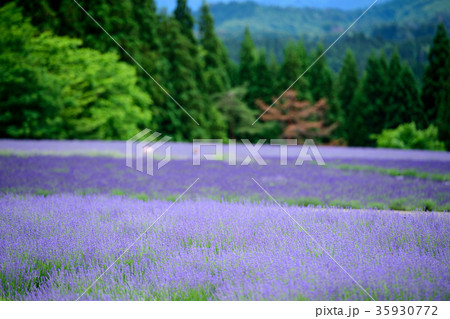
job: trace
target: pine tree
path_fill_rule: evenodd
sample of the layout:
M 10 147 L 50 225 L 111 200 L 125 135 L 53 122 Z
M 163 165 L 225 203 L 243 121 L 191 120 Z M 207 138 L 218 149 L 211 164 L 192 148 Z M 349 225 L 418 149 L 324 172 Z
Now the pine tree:
M 194 44 L 181 32 L 182 26 L 175 19 L 164 17 L 161 22 L 161 27 L 164 31 L 166 36 L 162 38 L 163 55 L 171 62 L 168 66 L 168 71 L 165 77 L 167 91 L 170 92 L 177 101 L 200 125 L 197 125 L 178 105 L 168 98 L 166 99 L 165 108 L 160 110 L 155 114 L 155 118 L 158 122 L 158 127 L 165 133 L 170 135 L 176 140 L 189 140 L 193 138 L 202 138 L 211 137 L 216 127 L 213 127 L 214 123 L 219 122 L 217 113 L 213 112 L 209 112 L 205 98 L 200 89 L 195 72 L 198 66 L 197 56 L 193 56 L 189 53 L 193 51 Z
M 445 102 L 442 102 L 447 89 L 446 85 L 450 80 L 450 43 L 444 24 L 441 22 L 438 26 L 428 57 L 429 63 L 425 71 L 423 79 L 422 100 L 425 110 L 428 124 L 436 123 L 439 107 Z
M 373 134 L 378 134 L 384 129 L 386 116 L 386 109 L 388 93 L 388 68 L 386 58 L 383 52 L 378 58 L 373 52 L 368 59 L 362 82 L 355 94 L 351 103 L 348 117 L 346 123 L 345 129 L 349 145 L 354 146 L 363 146 L 374 145 L 374 141 L 369 138 Z
M 352 50 L 347 50 L 338 78 L 338 94 L 337 94 L 340 106 L 344 114 L 348 115 L 350 109 L 350 105 L 352 101 L 359 84 L 359 79 L 357 65 Z
M 255 77 L 251 82 L 248 88 L 248 92 L 247 97 L 252 105 L 256 99 L 262 100 L 268 103 L 274 95 L 272 82 L 272 78 L 269 67 L 267 63 L 267 58 L 266 54 L 264 50 L 259 50 L 257 57 L 257 61 L 255 67 Z
M 322 56 L 319 60 L 318 58 L 323 54 L 324 50 L 323 45 L 319 44 L 315 53 L 312 59 L 311 64 L 314 60 L 318 59 L 316 63 L 312 66 L 307 75 L 309 79 L 310 92 L 314 101 L 317 101 L 322 98 L 328 98 L 332 95 L 333 89 L 333 74 L 326 61 L 326 57 Z
M 442 98 L 440 102 L 438 114 L 438 118 L 437 122 L 439 138 L 440 141 L 444 142 L 447 151 L 450 151 L 450 124 L 449 126 L 450 120 L 450 82 L 445 83 L 445 84 Z
M 157 29 L 156 24 L 158 23 L 158 19 L 156 11 L 156 5 L 154 0 L 133 0 L 133 16 L 136 22 L 139 27 L 139 38 L 141 45 L 145 45 L 145 51 L 150 50 L 158 50 L 160 47 L 160 39 L 157 34 Z
M 246 27 L 244 33 L 243 41 L 241 45 L 240 54 L 239 79 L 239 84 L 250 84 L 255 77 L 255 68 L 257 60 L 256 51 L 254 44 L 249 31 L 248 27 Z
M 420 130 L 420 128 L 426 129 L 427 125 L 425 121 L 424 122 L 425 115 L 422 102 L 420 98 L 420 94 L 418 85 L 413 73 L 409 65 L 405 62 L 402 72 L 401 76 L 402 82 L 402 87 L 404 91 L 404 102 L 406 106 L 406 116 L 403 120 L 403 123 L 415 122 Z
M 362 85 L 362 95 L 364 96 L 363 100 L 358 103 L 360 107 L 364 108 L 365 120 L 365 124 L 367 127 L 369 134 L 374 133 L 380 133 L 385 127 L 386 113 L 387 99 L 389 90 L 388 69 L 386 58 L 383 51 L 379 58 L 373 54 L 370 56 L 368 60 Z
M 287 43 L 284 49 L 283 61 L 280 68 L 279 81 L 279 94 L 283 93 L 287 89 L 292 85 L 294 81 L 302 75 L 306 71 L 308 59 L 307 53 L 303 43 L 301 41 L 297 43 L 291 41 Z M 309 88 L 309 82 L 307 77 L 303 75 L 291 88 L 292 90 L 296 90 L 298 95 L 299 100 L 311 100 L 312 98 Z
M 405 84 L 402 77 L 403 70 L 400 56 L 396 47 L 389 62 L 388 77 L 388 89 L 387 96 L 386 115 L 386 119 L 383 128 L 386 129 L 395 128 L 399 125 L 405 123 L 408 115 L 407 112 L 406 97 L 403 85 Z
M 208 93 L 222 92 L 230 88 L 230 82 L 227 67 L 228 61 L 226 50 L 222 43 L 216 35 L 214 31 L 214 21 L 209 9 L 208 4 L 204 1 L 200 11 L 201 12 L 199 24 L 199 41 L 205 52 L 203 52 L 205 68 L 205 80 L 206 88 Z
M 349 147 L 350 146 L 365 146 L 370 144 L 369 131 L 366 121 L 366 111 L 367 99 L 363 91 L 362 86 L 359 86 L 357 90 L 354 95 L 353 99 L 349 106 L 349 111 L 347 115 L 346 113 L 345 131 Z
M 174 11 L 174 16 L 176 20 L 178 20 L 182 27 L 181 28 L 181 32 L 190 40 L 194 43 L 195 42 L 195 38 L 193 34 L 194 20 L 194 19 L 191 13 L 190 9 L 187 4 L 187 0 L 177 0 L 177 5 Z
M 416 122 L 419 126 L 423 126 L 423 112 L 418 90 L 417 84 L 411 69 L 408 64 L 402 65 L 400 56 L 397 49 L 395 49 L 390 61 L 389 66 L 388 88 L 386 122 L 384 128 L 387 129 L 393 129 L 404 123 Z
M 317 101 L 323 98 L 326 99 L 328 106 L 325 118 L 326 125 L 336 124 L 340 127 L 333 131 L 333 137 L 337 138 L 343 135 L 341 124 L 342 126 L 343 117 L 341 109 L 337 99 L 337 95 L 334 89 L 334 83 L 333 74 L 327 63 L 326 57 L 323 55 L 324 49 L 322 44 L 319 44 L 315 53 L 311 59 L 310 63 L 312 64 L 316 59 L 317 61 L 310 69 L 306 75 L 309 79 L 309 86 L 313 101 Z
M 272 79 L 273 86 L 274 88 L 278 88 L 279 85 L 278 82 L 279 67 L 278 62 L 274 53 L 272 52 L 269 57 L 269 71 L 271 75 Z

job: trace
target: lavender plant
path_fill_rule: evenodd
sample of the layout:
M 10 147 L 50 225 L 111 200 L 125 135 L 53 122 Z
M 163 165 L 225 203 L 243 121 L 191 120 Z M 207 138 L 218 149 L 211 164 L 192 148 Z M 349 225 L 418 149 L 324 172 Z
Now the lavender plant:
M 168 207 L 169 203 L 164 201 L 148 201 L 101 195 L 57 195 L 41 196 L 8 194 L 0 197 L 0 298 L 6 300 L 75 300 L 81 296 L 80 300 L 368 300 L 369 298 L 328 255 L 274 203 L 221 203 L 213 200 L 179 201 L 122 256 L 103 276 L 98 278 L 134 240 Z M 450 219 L 446 213 L 392 213 L 374 210 L 354 211 L 292 207 L 284 206 L 297 221 L 376 300 L 448 300 L 450 296 Z M 97 282 L 87 290 L 97 277 Z

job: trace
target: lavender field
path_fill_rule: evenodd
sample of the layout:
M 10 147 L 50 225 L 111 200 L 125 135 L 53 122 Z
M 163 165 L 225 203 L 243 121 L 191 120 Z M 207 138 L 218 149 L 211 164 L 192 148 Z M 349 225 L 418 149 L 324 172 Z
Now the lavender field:
M 450 153 L 388 150 L 375 152 L 370 149 L 320 148 L 327 165 L 280 166 L 275 155 L 265 165 L 231 166 L 221 160 L 206 162 L 192 167 L 188 145 L 178 145 L 177 158 L 151 176 L 126 167 L 121 142 L 26 142 L 0 141 L 0 241 L 0 300 L 380 300 L 450 300 L 450 186 Z M 260 186 L 280 204 L 275 203 Z M 271 150 L 267 148 L 263 151 L 270 156 Z M 178 197 L 191 185 L 182 198 Z

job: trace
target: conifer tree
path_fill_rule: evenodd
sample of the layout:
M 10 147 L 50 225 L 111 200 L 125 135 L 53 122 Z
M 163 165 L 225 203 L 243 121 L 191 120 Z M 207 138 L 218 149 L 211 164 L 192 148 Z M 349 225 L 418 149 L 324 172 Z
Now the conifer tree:
M 352 50 L 347 50 L 341 69 L 338 76 L 337 89 L 337 94 L 340 106 L 344 114 L 348 115 L 350 109 L 350 105 L 352 101 L 359 84 L 359 79 L 357 65 Z
M 143 45 L 145 45 L 145 51 L 150 50 L 158 50 L 160 47 L 160 39 L 157 34 L 157 29 L 156 25 L 158 22 L 158 17 L 157 17 L 155 0 L 133 0 L 133 16 L 136 22 L 139 27 L 139 38 Z
M 404 123 L 416 122 L 420 126 L 418 127 L 424 126 L 423 119 L 423 112 L 416 81 L 410 67 L 406 64 L 402 65 L 400 56 L 397 49 L 395 49 L 392 56 L 389 64 L 389 68 L 387 106 L 386 120 L 384 128 L 389 129 L 395 128 Z
M 370 144 L 369 131 L 366 121 L 366 108 L 367 98 L 363 91 L 362 86 L 359 86 L 354 96 L 352 101 L 349 106 L 348 114 L 346 114 L 345 128 L 345 132 L 349 146 L 365 146 Z
M 191 13 L 190 9 L 187 4 L 187 0 L 177 0 L 177 5 L 174 11 L 174 16 L 176 20 L 178 20 L 182 27 L 181 26 L 181 31 L 187 38 L 193 42 L 195 42 L 195 38 L 193 34 L 194 20 L 194 19 Z
M 204 1 L 200 9 L 201 14 L 199 24 L 199 42 L 204 50 L 203 57 L 204 55 L 205 73 L 205 82 L 208 93 L 222 92 L 230 87 L 229 77 L 227 67 L 228 61 L 226 50 L 222 43 L 216 35 L 214 29 L 214 21 L 209 9 L 209 5 Z
M 383 52 L 379 57 L 373 54 L 369 57 L 366 68 L 365 74 L 362 85 L 362 91 L 359 97 L 360 101 L 356 101 L 358 106 L 364 108 L 365 120 L 365 124 L 367 127 L 369 134 L 374 133 L 380 133 L 385 127 L 386 113 L 386 109 L 389 83 L 388 78 L 388 70 L 386 58 Z
M 420 93 L 418 85 L 415 77 L 409 65 L 405 62 L 403 68 L 401 77 L 402 81 L 402 86 L 405 98 L 404 97 L 404 102 L 407 107 L 406 117 L 403 119 L 403 123 L 415 122 L 419 128 L 423 128 L 424 129 L 428 127 L 427 123 L 424 121 L 425 115 L 422 102 L 420 98 Z
M 311 64 L 314 60 L 318 59 L 316 63 L 310 69 L 307 74 L 309 79 L 310 92 L 314 101 L 317 101 L 322 98 L 328 98 L 332 95 L 333 89 L 333 74 L 326 61 L 326 57 L 322 56 L 319 60 L 318 58 L 323 54 L 324 50 L 323 45 L 319 44 L 316 51 L 312 57 Z
M 273 87 L 276 88 L 280 85 L 278 85 L 278 81 L 279 67 L 278 62 L 274 53 L 272 52 L 269 57 L 269 61 L 268 63 L 269 69 L 272 79 Z
M 351 103 L 348 117 L 346 123 L 345 129 L 349 145 L 354 146 L 361 146 L 374 145 L 374 143 L 370 138 L 370 134 L 377 134 L 381 132 L 385 126 L 388 85 L 388 70 L 386 58 L 383 52 L 378 58 L 373 52 L 368 59 L 362 82 L 355 94 Z
M 240 54 L 239 77 L 239 84 L 250 84 L 255 77 L 255 68 L 257 60 L 256 51 L 254 44 L 249 31 L 248 27 L 246 27 L 244 33 L 243 41 L 241 45 Z
M 328 124 L 335 124 L 340 127 L 333 131 L 333 137 L 337 138 L 343 135 L 341 124 L 342 125 L 343 117 L 340 106 L 337 99 L 337 95 L 334 89 L 334 83 L 333 74 L 327 63 L 326 57 L 322 55 L 324 51 L 323 45 L 319 44 L 315 53 L 311 58 L 310 65 L 316 60 L 317 61 L 310 69 L 306 75 L 309 79 L 309 85 L 311 94 L 313 101 L 317 101 L 325 97 L 328 105 L 327 112 L 325 115 L 325 122 Z
M 442 101 L 445 97 L 447 84 L 450 80 L 450 43 L 444 24 L 441 22 L 438 26 L 428 57 L 429 63 L 425 71 L 423 79 L 422 100 L 427 118 L 428 124 L 436 123 L 439 107 L 446 103 Z
M 283 93 L 292 83 L 304 73 L 307 67 L 308 57 L 303 42 L 300 41 L 297 43 L 291 41 L 287 43 L 284 49 L 283 61 L 280 68 L 279 78 L 279 94 Z M 297 92 L 299 100 L 311 100 L 312 98 L 309 87 L 309 82 L 307 77 L 303 76 L 290 88 Z
M 272 78 L 269 67 L 267 63 L 267 57 L 264 49 L 258 51 L 256 66 L 255 64 L 255 77 L 251 82 L 248 88 L 248 99 L 253 106 L 255 100 L 258 99 L 262 100 L 267 103 L 269 103 L 274 94 L 273 93 Z
M 447 82 L 444 87 L 443 95 L 439 105 L 437 125 L 438 127 L 439 140 L 444 142 L 447 151 L 450 151 L 450 124 L 449 126 L 450 120 L 450 82 Z
M 406 101 L 406 97 L 403 85 L 408 83 L 403 82 L 403 70 L 400 56 L 396 47 L 389 62 L 388 77 L 387 95 L 386 99 L 387 103 L 385 106 L 386 110 L 386 116 L 385 123 L 383 127 L 385 129 L 395 128 L 399 125 L 405 123 L 408 116 Z
M 173 136 L 175 140 L 189 140 L 193 138 L 219 137 L 223 137 L 225 133 L 225 128 L 221 122 L 220 115 L 216 110 L 211 107 L 207 107 L 208 102 L 202 93 L 194 71 L 198 68 L 198 57 L 189 54 L 193 49 L 194 44 L 185 36 L 180 32 L 182 27 L 177 20 L 166 17 L 161 20 L 161 26 L 167 35 L 162 40 L 163 55 L 170 61 L 168 72 L 166 76 L 167 88 L 178 102 L 200 125 L 198 125 L 177 105 L 171 99 L 167 99 L 165 105 L 165 109 L 159 111 L 155 116 L 155 120 L 158 120 L 158 127 L 164 130 L 163 132 Z

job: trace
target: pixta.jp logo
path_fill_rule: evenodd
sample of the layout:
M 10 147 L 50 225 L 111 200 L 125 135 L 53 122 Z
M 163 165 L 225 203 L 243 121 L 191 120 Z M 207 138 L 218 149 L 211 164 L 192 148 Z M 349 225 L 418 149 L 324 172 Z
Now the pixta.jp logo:
M 156 165 L 157 169 L 160 169 L 170 161 L 171 157 L 171 146 L 166 147 L 164 155 L 159 159 L 155 158 L 155 151 L 161 147 L 171 139 L 171 137 L 165 136 L 157 140 L 162 134 L 158 132 L 153 132 L 152 134 L 148 135 L 152 130 L 145 129 L 126 141 L 126 166 L 133 168 L 141 172 L 143 172 L 149 175 L 153 175 L 155 170 L 154 166 Z M 135 160 L 135 166 L 132 164 Z

